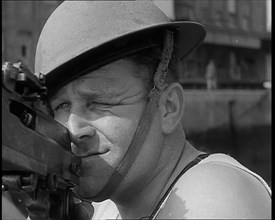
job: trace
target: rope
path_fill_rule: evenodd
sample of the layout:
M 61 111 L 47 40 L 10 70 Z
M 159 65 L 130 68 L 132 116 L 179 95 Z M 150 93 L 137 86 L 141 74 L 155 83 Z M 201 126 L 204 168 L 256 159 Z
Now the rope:
M 166 77 L 168 73 L 168 68 L 170 60 L 172 55 L 174 42 L 173 32 L 169 31 L 167 31 L 164 41 L 164 47 L 162 53 L 161 60 L 157 68 L 157 70 L 154 77 L 154 85 L 157 89 L 162 90 L 163 87 L 165 82 Z

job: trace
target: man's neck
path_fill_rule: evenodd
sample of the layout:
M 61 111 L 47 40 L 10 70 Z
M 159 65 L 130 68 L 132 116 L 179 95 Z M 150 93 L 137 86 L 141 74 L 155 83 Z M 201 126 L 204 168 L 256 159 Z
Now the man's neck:
M 163 157 L 164 159 L 166 153 L 166 162 L 161 164 L 158 169 L 153 179 L 146 186 L 143 190 L 134 195 L 130 200 L 127 200 L 127 202 L 116 204 L 119 210 L 122 219 L 137 218 L 145 217 L 146 216 L 150 216 L 152 212 L 160 200 L 164 195 L 173 181 L 185 166 L 195 158 L 199 153 L 196 149 L 195 149 L 186 141 L 184 136 L 178 135 L 171 137 L 173 140 L 172 144 L 169 140 L 165 147 L 167 151 L 172 147 L 176 148 L 177 150 L 167 158 L 167 152 L 164 152 Z M 162 158 L 159 160 L 164 161 Z M 170 145 L 168 148 L 168 142 Z M 176 144 L 178 146 L 172 146 Z M 179 144 L 181 145 L 179 148 Z

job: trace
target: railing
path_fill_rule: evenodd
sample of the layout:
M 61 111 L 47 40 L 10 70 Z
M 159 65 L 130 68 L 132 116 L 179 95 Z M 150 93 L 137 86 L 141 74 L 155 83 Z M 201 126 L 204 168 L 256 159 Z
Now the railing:
M 236 81 L 230 80 L 217 80 L 217 88 L 215 89 L 264 89 L 271 88 L 271 83 L 268 81 L 256 81 L 240 80 Z M 202 79 L 194 79 L 196 80 L 190 79 L 186 79 L 181 82 L 181 84 L 184 89 L 207 89 L 207 84 L 206 80 Z

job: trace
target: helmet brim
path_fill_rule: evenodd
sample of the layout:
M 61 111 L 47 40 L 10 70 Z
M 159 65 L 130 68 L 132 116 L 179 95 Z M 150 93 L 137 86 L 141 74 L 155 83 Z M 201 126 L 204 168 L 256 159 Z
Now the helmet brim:
M 175 45 L 173 55 L 174 53 L 179 61 L 201 44 L 207 34 L 204 27 L 201 23 L 186 21 L 179 21 L 177 22 L 166 23 L 149 26 L 139 30 L 134 31 L 112 39 L 92 48 L 81 54 L 76 56 L 68 61 L 57 67 L 48 73 L 44 73 L 46 80 L 46 85 L 48 88 L 48 96 L 51 97 L 56 91 L 79 76 L 84 75 L 101 67 L 117 60 L 135 53 L 139 51 L 157 46 L 162 46 L 163 42 L 164 30 L 169 30 L 175 32 Z

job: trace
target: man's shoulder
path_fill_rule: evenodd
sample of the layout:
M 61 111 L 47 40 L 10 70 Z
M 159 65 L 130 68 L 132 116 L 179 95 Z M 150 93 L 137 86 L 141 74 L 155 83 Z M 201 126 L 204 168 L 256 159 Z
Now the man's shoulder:
M 109 199 L 102 202 L 97 203 L 93 203 L 94 208 L 94 212 L 93 219 L 116 219 L 116 218 L 118 215 L 118 211 L 116 205 Z
M 229 165 L 225 163 L 215 162 L 209 162 L 196 165 L 182 176 L 176 184 L 170 194 L 165 204 L 159 213 L 158 217 L 161 218 L 243 218 L 271 218 L 271 199 L 266 189 L 260 181 L 250 174 L 242 170 Z

